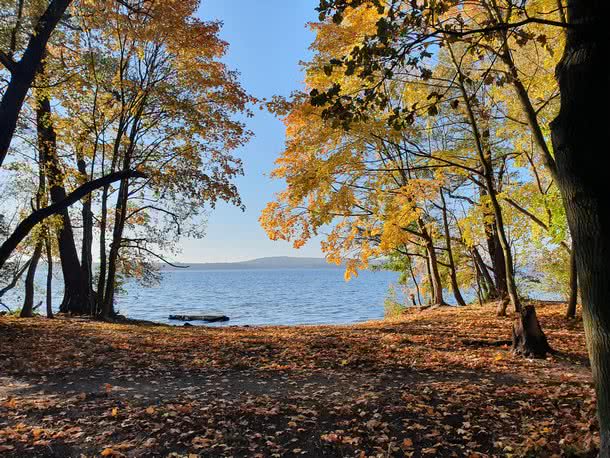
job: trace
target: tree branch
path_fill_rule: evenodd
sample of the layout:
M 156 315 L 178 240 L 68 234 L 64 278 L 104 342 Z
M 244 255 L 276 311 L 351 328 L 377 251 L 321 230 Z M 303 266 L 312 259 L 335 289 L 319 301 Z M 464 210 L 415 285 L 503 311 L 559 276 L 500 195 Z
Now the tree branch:
M 0 63 L 12 74 L 15 72 L 16 68 L 16 63 L 12 57 L 6 53 L 4 51 L 0 50 Z
M 147 177 L 143 172 L 129 170 L 125 171 L 115 172 L 110 174 L 86 183 L 77 188 L 69 194 L 62 200 L 56 203 L 38 210 L 32 213 L 20 223 L 13 232 L 0 247 L 0 268 L 2 267 L 21 241 L 23 241 L 34 227 L 45 219 L 64 210 L 95 190 L 114 182 L 129 178 L 142 178 Z

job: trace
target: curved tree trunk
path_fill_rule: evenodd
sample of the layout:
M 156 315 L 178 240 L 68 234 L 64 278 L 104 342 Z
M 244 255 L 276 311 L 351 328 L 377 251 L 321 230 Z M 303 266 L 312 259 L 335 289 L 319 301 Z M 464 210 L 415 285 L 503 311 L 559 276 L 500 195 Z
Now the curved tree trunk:
M 53 215 L 59 214 L 64 209 L 74 204 L 88 194 L 111 183 L 118 181 L 127 177 L 132 178 L 146 178 L 145 174 L 139 171 L 133 171 L 128 171 L 114 172 L 91 181 L 79 187 L 66 196 L 66 199 L 57 203 L 49 205 L 33 212 L 20 222 L 9 236 L 0 246 L 0 267 L 1 269 L 18 246 L 27 236 L 37 224 L 41 223 L 47 218 Z
M 610 167 L 610 155 L 608 151 L 608 107 L 610 103 L 610 78 L 607 69 L 607 61 L 610 54 L 610 30 L 606 23 L 610 15 L 610 3 L 605 0 L 568 0 L 567 7 L 569 27 L 563 56 L 556 71 L 560 86 L 561 106 L 559 114 L 551 126 L 559 186 L 562 193 L 574 246 L 582 302 L 584 327 L 597 397 L 597 410 L 601 440 L 599 457 L 610 458 L 610 224 L 608 174 Z

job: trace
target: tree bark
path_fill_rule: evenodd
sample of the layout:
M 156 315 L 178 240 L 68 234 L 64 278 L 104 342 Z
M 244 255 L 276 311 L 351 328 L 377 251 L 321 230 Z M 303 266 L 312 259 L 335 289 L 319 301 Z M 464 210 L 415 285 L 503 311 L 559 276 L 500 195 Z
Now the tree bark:
M 597 397 L 597 410 L 601 440 L 599 457 L 610 458 L 610 224 L 608 174 L 610 167 L 610 155 L 608 151 L 608 107 L 610 103 L 610 75 L 606 69 L 610 48 L 610 30 L 606 23 L 610 15 L 610 3 L 605 0 L 567 0 L 568 29 L 564 54 L 556 70 L 561 96 L 561 110 L 551 125 L 552 138 L 557 166 L 558 184 L 563 197 L 574 246 L 582 302 L 584 327 Z
M 47 318 L 51 319 L 53 318 L 52 301 L 52 291 L 53 269 L 52 247 L 51 243 L 51 237 L 47 229 L 47 234 L 45 240 L 46 257 L 47 267 L 46 292 L 46 312 Z
M 114 314 L 114 299 L 115 287 L 118 259 L 122 241 L 124 228 L 127 215 L 127 207 L 129 195 L 129 177 L 125 177 L 120 184 L 115 212 L 115 217 L 112 240 L 108 260 L 108 266 L 105 290 L 102 308 L 102 317 L 109 320 Z M 128 170 L 131 166 L 132 156 L 136 146 L 138 132 L 139 134 L 141 117 L 145 106 L 146 97 L 143 97 L 131 125 L 129 137 L 129 144 L 124 154 L 122 161 L 122 170 Z M 117 154 L 112 160 L 116 160 Z
M 99 243 L 100 255 L 100 263 L 97 288 L 97 304 L 98 308 L 97 312 L 98 314 L 102 313 L 103 306 L 105 294 L 105 286 L 107 265 L 106 246 L 107 207 L 108 195 L 109 190 L 107 185 L 105 186 L 102 193 L 101 206 L 100 237 Z
M 33 83 L 44 55 L 49 38 L 70 4 L 72 0 L 52 0 L 43 14 L 38 20 L 31 35 L 27 46 L 19 62 L 14 62 L 11 58 L 3 59 L 4 64 L 10 72 L 10 79 L 0 102 L 0 167 L 1 167 L 8 151 L 15 131 L 19 115 L 27 94 Z
M 462 306 L 466 305 L 458 285 L 456 269 L 451 243 L 451 237 L 448 220 L 446 203 L 443 191 L 441 188 L 440 194 L 442 205 L 442 214 L 446 245 L 447 253 L 449 262 L 450 276 L 454 297 L 458 305 Z
M 535 308 L 531 305 L 523 306 L 521 311 L 517 313 L 513 327 L 513 351 L 517 354 L 527 357 L 544 358 L 551 349 L 544 334 L 537 318 Z
M 89 289 L 85 278 L 83 278 L 70 217 L 67 207 L 60 212 L 62 219 L 62 226 L 58 232 L 58 244 L 64 283 L 64 297 L 60 306 L 60 312 L 83 315 L 89 313 L 91 308 Z M 38 91 L 37 96 L 37 126 L 39 147 L 41 151 L 49 184 L 49 190 L 52 203 L 58 203 L 65 199 L 67 194 L 64 185 L 64 176 L 57 152 L 57 145 L 56 134 L 52 120 L 50 98 L 42 91 Z M 44 63 L 39 70 L 40 78 L 43 82 L 46 78 Z
M 438 266 L 436 251 L 432 238 L 423 224 L 419 224 L 424 238 L 427 256 L 431 287 L 431 305 L 446 305 L 443 296 L 443 288 Z
M 492 299 L 497 298 L 498 296 L 495 283 L 493 281 L 487 267 L 484 262 L 477 248 L 473 247 L 471 251 L 474 259 L 475 264 L 478 274 L 480 274 L 482 279 L 484 280 L 483 289 L 486 294 L 484 298 L 486 301 Z
M 487 212 L 484 217 L 484 226 L 485 230 L 487 247 L 493 270 L 495 291 L 493 291 L 494 295 L 488 299 L 499 299 L 503 301 L 508 297 L 508 290 L 506 278 L 506 272 L 505 263 L 506 263 L 498 235 L 497 226 L 493 212 Z M 487 196 L 489 192 L 484 188 L 480 188 L 480 196 Z
M 35 275 L 38 263 L 41 256 L 43 241 L 41 240 L 37 242 L 37 243 L 29 265 L 25 281 L 25 294 L 24 301 L 20 315 L 21 318 L 33 317 L 34 299 L 34 287 Z
M 571 319 L 576 318 L 576 312 L 578 296 L 578 280 L 576 260 L 576 255 L 575 253 L 576 249 L 574 245 L 574 241 L 572 241 L 572 245 L 570 253 L 570 292 L 566 314 L 566 318 Z
M 413 269 L 413 265 L 412 258 L 410 258 L 409 261 L 409 269 L 412 280 L 416 289 L 417 297 L 418 302 L 420 306 L 422 305 L 422 301 L 421 294 L 418 281 L 416 277 Z
M 82 204 L 82 218 L 83 230 L 81 252 L 81 276 L 87 292 L 87 302 L 90 306 L 89 315 L 96 315 L 96 296 L 93 290 L 93 259 L 92 255 L 93 235 L 93 223 L 92 200 L 90 195 L 83 199 Z M 88 176 L 86 164 L 82 153 L 77 154 L 77 165 L 81 178 L 81 183 L 88 182 Z
M 120 185 L 115 214 L 115 222 L 113 230 L 113 235 L 108 258 L 108 266 L 104 300 L 102 310 L 102 317 L 109 320 L 114 314 L 114 296 L 118 259 L 123 233 L 127 209 L 128 191 L 128 180 L 122 180 Z

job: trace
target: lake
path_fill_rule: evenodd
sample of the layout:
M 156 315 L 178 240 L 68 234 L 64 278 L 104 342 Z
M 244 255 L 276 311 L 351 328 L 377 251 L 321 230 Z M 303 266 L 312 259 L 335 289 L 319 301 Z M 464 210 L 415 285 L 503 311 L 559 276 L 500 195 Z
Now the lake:
M 383 271 L 377 272 L 365 271 L 349 282 L 345 282 L 342 268 L 288 269 L 200 270 L 189 269 L 164 271 L 160 285 L 146 288 L 132 282 L 124 287 L 128 293 L 117 297 L 116 310 L 127 317 L 173 324 L 183 324 L 167 320 L 170 314 L 222 314 L 231 317 L 229 322 L 208 325 L 218 326 L 241 325 L 344 324 L 384 318 L 384 300 L 387 296 L 389 286 L 397 280 L 397 273 Z M 23 298 L 23 287 L 6 295 L 3 300 L 9 306 L 21 305 Z M 58 308 L 63 292 L 61 279 L 54 279 L 54 308 Z M 40 266 L 38 283 L 44 286 L 45 266 Z M 38 287 L 35 302 L 44 301 L 44 289 Z

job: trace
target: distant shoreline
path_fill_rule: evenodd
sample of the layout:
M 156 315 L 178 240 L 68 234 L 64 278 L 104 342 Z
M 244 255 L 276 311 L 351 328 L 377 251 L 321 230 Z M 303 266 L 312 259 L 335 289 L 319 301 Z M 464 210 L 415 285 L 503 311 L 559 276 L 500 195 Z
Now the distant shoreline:
M 189 268 L 189 270 L 217 270 L 272 269 L 301 269 L 305 268 L 328 269 L 340 269 L 344 266 L 328 263 L 325 258 L 302 257 L 265 257 L 245 261 L 213 263 L 174 263 L 179 267 L 175 267 L 165 264 L 160 267 L 164 271 L 180 270 L 184 268 Z

